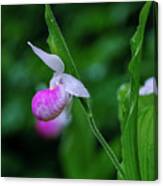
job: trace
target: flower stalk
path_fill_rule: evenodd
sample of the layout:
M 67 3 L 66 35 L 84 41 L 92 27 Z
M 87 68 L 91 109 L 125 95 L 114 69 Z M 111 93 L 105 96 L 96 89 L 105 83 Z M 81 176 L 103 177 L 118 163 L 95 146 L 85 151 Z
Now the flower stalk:
M 71 73 L 72 73 L 80 79 L 79 74 L 77 70 L 74 62 L 67 46 L 63 36 L 53 14 L 51 10 L 50 5 L 46 5 L 45 8 L 45 19 L 48 27 L 49 33 L 48 42 L 51 52 L 60 56 L 63 60 L 66 66 L 66 69 Z M 88 100 L 86 100 L 83 98 L 79 97 L 80 101 L 81 104 L 87 116 L 90 126 L 91 130 L 100 143 L 104 149 L 107 155 L 112 162 L 117 171 L 121 174 L 122 179 L 125 179 L 125 175 L 124 172 L 116 155 L 113 151 L 110 146 L 106 141 L 97 127 L 95 122 L 91 108 Z
M 87 115 L 88 115 L 90 128 L 95 137 L 96 137 L 104 149 L 107 155 L 112 162 L 117 171 L 120 173 L 122 179 L 125 179 L 125 173 L 121 166 L 121 165 L 116 155 L 110 146 L 101 133 L 96 124 L 95 120 L 93 116 L 92 110 L 89 102 L 87 100 L 87 111 L 84 109 L 85 110 Z M 81 102 L 82 106 L 83 105 L 82 103 L 84 102 Z M 83 107 L 85 108 L 84 105 Z

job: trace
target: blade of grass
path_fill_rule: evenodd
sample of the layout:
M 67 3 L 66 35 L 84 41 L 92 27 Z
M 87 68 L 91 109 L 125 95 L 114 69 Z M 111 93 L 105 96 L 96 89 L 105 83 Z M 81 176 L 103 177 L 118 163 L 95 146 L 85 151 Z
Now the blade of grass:
M 48 39 L 47 41 L 50 49 L 52 53 L 58 54 L 64 62 L 65 66 L 67 72 L 72 74 L 78 77 L 79 79 L 79 74 L 74 63 L 71 55 L 69 51 L 65 41 L 58 25 L 56 21 L 54 15 L 53 17 L 53 13 L 51 10 L 50 5 L 45 5 L 45 17 L 46 23 L 48 27 L 49 34 Z
M 145 180 L 152 181 L 157 179 L 157 141 L 156 137 L 157 133 L 157 110 L 156 112 L 157 103 L 154 101 L 157 99 L 156 95 L 152 94 L 150 95 L 144 96 L 140 96 L 139 99 L 138 121 L 138 144 L 139 162 L 141 178 L 143 180 Z
M 137 129 L 138 103 L 139 89 L 140 69 L 141 55 L 144 36 L 146 21 L 147 23 L 147 18 L 149 13 L 151 2 L 146 2 L 142 9 L 140 13 L 139 20 L 139 24 L 135 33 L 131 40 L 131 46 L 132 56 L 131 60 L 129 64 L 130 82 L 129 104 L 128 105 L 127 112 L 124 124 L 123 123 L 122 138 L 122 148 L 123 164 L 127 178 L 127 179 L 138 180 L 140 179 L 140 174 L 138 158 L 138 154 L 137 133 Z
M 66 45 L 66 44 L 59 28 L 51 10 L 50 5 L 46 5 L 45 8 L 45 19 L 48 27 L 49 33 L 48 42 L 51 52 L 59 55 L 65 63 L 66 69 L 69 73 L 71 73 L 75 75 L 79 78 L 79 74 L 74 63 L 67 46 Z M 89 102 L 84 99 L 81 99 L 80 97 L 81 104 L 86 114 L 90 124 L 90 127 L 93 133 L 97 138 L 106 152 L 106 153 L 111 160 L 117 171 L 119 171 L 122 177 L 125 178 L 124 172 L 121 167 L 120 163 L 117 157 L 109 145 L 103 137 L 96 125 L 93 115 Z

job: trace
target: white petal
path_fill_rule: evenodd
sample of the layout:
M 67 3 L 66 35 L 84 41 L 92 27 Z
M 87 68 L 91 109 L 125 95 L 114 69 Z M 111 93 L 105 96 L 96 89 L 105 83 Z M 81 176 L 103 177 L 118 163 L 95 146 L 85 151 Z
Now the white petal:
M 143 85 L 139 90 L 139 95 L 143 96 L 144 95 L 148 95 L 153 93 L 157 94 L 157 88 L 156 81 L 154 77 L 152 77 L 150 78 L 145 81 L 144 87 Z
M 61 79 L 61 84 L 62 82 L 65 88 L 65 92 L 66 90 L 69 94 L 79 97 L 83 97 L 88 98 L 90 97 L 89 93 L 81 81 L 80 81 L 71 75 L 69 74 L 64 73 L 60 76 L 62 76 Z
M 60 73 L 64 72 L 64 64 L 60 58 L 59 56 L 52 54 L 50 54 L 35 46 L 30 42 L 27 42 L 27 43 L 32 49 L 35 54 L 49 67 L 54 71 L 58 72 L 62 72 Z

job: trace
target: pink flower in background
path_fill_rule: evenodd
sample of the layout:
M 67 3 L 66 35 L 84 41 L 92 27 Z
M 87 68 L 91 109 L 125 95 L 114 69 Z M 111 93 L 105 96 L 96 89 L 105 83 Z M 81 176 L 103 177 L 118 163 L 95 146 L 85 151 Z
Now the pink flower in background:
M 72 98 L 73 96 L 80 97 L 88 98 L 90 97 L 89 93 L 81 81 L 77 79 L 71 75 L 66 73 L 64 73 L 64 64 L 60 58 L 59 56 L 52 54 L 47 53 L 39 48 L 35 47 L 34 45 L 29 42 L 28 41 L 28 45 L 31 46 L 31 47 L 33 51 L 48 67 L 54 71 L 54 73 L 52 79 L 51 79 L 49 84 L 49 88 L 43 90 L 37 91 L 32 100 L 32 112 L 34 116 L 35 116 L 37 120 L 36 124 L 36 128 L 39 133 L 46 136 L 58 136 L 56 135 L 60 133 L 60 130 L 62 130 L 63 126 L 69 122 L 70 122 L 70 117 L 64 117 L 64 119 L 61 118 L 65 115 L 70 115 L 70 113 L 67 108 L 69 108 L 71 104 Z

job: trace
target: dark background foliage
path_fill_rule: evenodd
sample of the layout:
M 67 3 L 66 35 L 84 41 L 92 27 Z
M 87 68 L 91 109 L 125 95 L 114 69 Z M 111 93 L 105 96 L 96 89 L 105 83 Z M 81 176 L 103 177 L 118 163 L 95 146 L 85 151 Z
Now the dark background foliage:
M 74 100 L 73 111 L 73 118 L 70 124 L 57 139 L 47 140 L 40 137 L 36 132 L 34 126 L 35 122 L 31 112 L 31 100 L 36 90 L 48 84 L 53 72 L 47 68 L 33 53 L 27 45 L 28 40 L 48 51 L 49 51 L 46 41 L 48 33 L 44 18 L 44 5 L 13 5 L 11 6 L 2 6 L 2 111 L 2 176 L 23 177 L 93 178 L 110 179 L 116 179 L 116 174 L 115 170 L 89 129 L 88 122 L 82 110 L 79 109 L 79 104 L 77 99 Z M 128 80 L 127 67 L 131 56 L 130 49 L 130 40 L 138 24 L 138 16 L 144 2 L 130 3 L 108 3 L 86 4 L 62 4 L 52 5 L 53 12 L 61 29 L 84 83 L 90 92 L 92 99 L 93 110 L 98 126 L 107 140 L 120 158 L 120 129 L 118 117 L 118 112 L 117 91 L 120 85 Z M 141 83 L 150 76 L 154 74 L 154 34 L 152 18 L 153 11 L 151 10 L 145 35 L 143 58 L 141 72 Z

